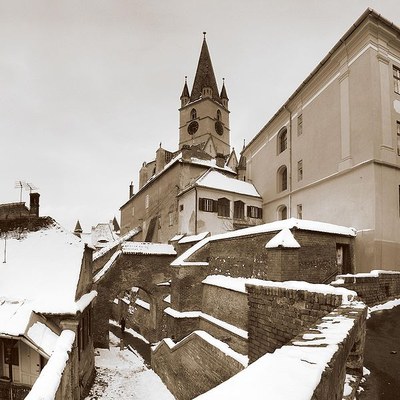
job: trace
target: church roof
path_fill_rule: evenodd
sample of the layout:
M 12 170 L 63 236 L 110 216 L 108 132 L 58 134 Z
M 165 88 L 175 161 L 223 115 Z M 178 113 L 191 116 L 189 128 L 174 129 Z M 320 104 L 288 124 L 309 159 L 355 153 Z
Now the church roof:
M 190 102 L 200 99 L 202 94 L 202 90 L 204 87 L 208 87 L 212 89 L 212 98 L 217 102 L 221 103 L 221 99 L 219 95 L 218 89 L 208 48 L 207 43 L 205 37 L 204 37 L 196 73 L 190 98 Z

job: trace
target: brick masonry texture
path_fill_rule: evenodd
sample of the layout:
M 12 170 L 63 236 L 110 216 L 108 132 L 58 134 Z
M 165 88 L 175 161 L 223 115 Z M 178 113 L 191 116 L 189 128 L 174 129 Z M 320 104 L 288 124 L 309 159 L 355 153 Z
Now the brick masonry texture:
M 360 276 L 356 275 L 348 276 L 343 275 L 336 277 L 344 280 L 344 284 L 335 284 L 335 287 L 344 287 L 348 289 L 356 291 L 360 298 L 370 307 L 396 298 L 400 298 L 400 273 L 391 273 L 379 272 L 379 276 Z
M 196 334 L 193 334 L 175 346 L 172 350 L 163 341 L 152 355 L 151 365 L 153 369 L 161 378 L 173 395 L 180 400 L 189 400 L 211 389 L 229 378 L 243 369 L 243 365 L 234 359 L 228 356 Z
M 295 290 L 271 287 L 263 287 L 252 285 L 246 285 L 248 292 L 249 314 L 248 320 L 249 328 L 248 332 L 249 334 L 248 345 L 250 362 L 253 362 L 266 353 L 272 353 L 277 349 L 286 344 L 301 332 L 309 327 L 313 324 L 320 318 L 332 311 L 340 305 L 342 300 L 341 296 L 319 294 L 301 290 Z

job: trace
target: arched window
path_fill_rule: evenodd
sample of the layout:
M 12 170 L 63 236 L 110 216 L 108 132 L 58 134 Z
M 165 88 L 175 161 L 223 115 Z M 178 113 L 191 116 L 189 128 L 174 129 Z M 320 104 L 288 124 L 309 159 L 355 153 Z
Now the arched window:
M 279 133 L 277 139 L 278 137 L 278 154 L 282 153 L 287 147 L 287 130 L 285 126 Z
M 221 114 L 220 110 L 217 110 L 217 120 L 220 121 L 221 119 Z
M 191 112 L 191 120 L 193 120 L 197 118 L 197 113 L 196 109 L 192 109 Z
M 287 173 L 287 168 L 286 166 L 282 166 L 278 169 L 277 176 L 277 191 L 279 192 L 287 190 L 288 184 L 287 185 L 288 180 Z
M 278 220 L 283 220 L 287 219 L 287 207 L 284 205 L 280 205 L 277 210 L 277 214 Z
M 234 202 L 234 218 L 239 219 L 244 219 L 244 203 L 241 201 L 239 200 Z

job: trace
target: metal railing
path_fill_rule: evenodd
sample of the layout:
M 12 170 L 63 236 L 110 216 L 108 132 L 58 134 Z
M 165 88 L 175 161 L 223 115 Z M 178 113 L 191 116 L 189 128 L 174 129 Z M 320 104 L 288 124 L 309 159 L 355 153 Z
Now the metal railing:
M 27 396 L 31 389 L 31 387 L 26 385 L 16 383 L 8 382 L 4 380 L 0 380 L 0 400 L 23 400 Z

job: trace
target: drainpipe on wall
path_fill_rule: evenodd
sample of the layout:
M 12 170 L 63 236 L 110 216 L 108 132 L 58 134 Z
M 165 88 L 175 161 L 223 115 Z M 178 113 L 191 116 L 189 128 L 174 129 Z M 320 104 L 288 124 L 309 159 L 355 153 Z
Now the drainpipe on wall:
M 198 187 L 194 186 L 195 192 L 195 235 L 197 235 L 197 207 L 198 199 L 197 188 Z
M 289 190 L 288 205 L 288 218 L 292 218 L 292 164 L 292 113 L 288 108 L 286 105 L 284 107 L 289 114 L 289 166 L 288 170 L 289 174 L 288 179 L 289 180 L 288 185 Z

